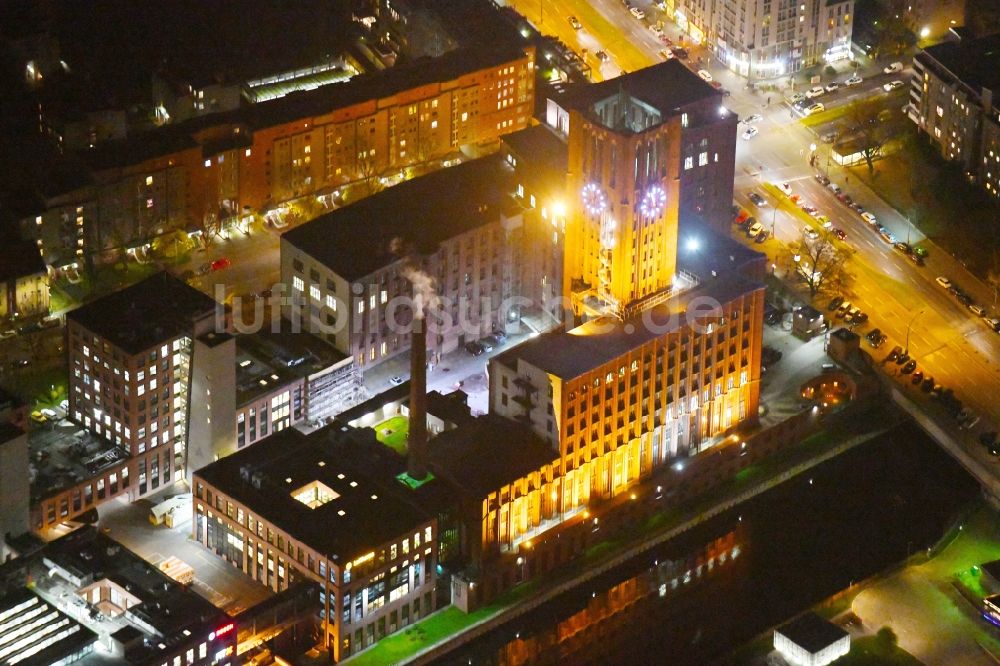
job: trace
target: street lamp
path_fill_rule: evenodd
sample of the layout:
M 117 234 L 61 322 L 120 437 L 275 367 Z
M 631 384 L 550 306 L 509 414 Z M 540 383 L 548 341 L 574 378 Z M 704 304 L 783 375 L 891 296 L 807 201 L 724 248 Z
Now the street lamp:
M 918 317 L 924 313 L 924 310 L 922 310 L 913 315 L 908 325 L 906 331 L 904 350 L 904 355 L 908 355 L 909 343 L 911 329 L 913 324 Z

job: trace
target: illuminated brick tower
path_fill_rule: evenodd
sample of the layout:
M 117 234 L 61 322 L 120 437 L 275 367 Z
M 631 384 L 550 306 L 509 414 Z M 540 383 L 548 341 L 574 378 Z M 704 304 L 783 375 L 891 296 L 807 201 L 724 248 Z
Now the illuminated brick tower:
M 678 215 L 681 116 L 665 116 L 659 109 L 620 88 L 615 94 L 569 110 L 569 183 L 570 201 L 565 244 L 564 293 L 571 295 L 576 316 L 608 314 L 624 317 L 668 297 L 675 280 Z

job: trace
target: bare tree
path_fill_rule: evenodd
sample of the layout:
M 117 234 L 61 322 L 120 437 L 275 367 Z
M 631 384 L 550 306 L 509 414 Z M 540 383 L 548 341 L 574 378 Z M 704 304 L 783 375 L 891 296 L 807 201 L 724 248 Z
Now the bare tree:
M 848 111 L 848 123 L 858 143 L 858 149 L 865 161 L 870 175 L 874 173 L 874 163 L 882 154 L 883 149 L 892 135 L 892 125 L 881 121 L 879 115 L 883 109 L 877 104 L 857 102 L 851 105 Z
M 798 278 L 804 281 L 812 299 L 823 290 L 843 290 L 850 278 L 845 265 L 851 254 L 850 250 L 838 243 L 831 232 L 825 231 L 818 238 L 811 240 L 805 238 L 788 246 L 788 252 Z
M 377 193 L 383 189 L 383 185 L 380 178 L 380 172 L 374 158 L 367 156 L 358 160 L 358 173 L 363 196 L 371 196 Z

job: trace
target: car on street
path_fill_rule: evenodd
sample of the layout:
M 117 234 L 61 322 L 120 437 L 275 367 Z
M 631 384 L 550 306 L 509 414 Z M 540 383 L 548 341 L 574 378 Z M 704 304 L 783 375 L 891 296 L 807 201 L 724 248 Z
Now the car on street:
M 674 57 L 672 53 L 667 49 L 662 49 L 658 51 L 658 54 L 663 61 L 666 61 Z
M 31 411 L 30 418 L 34 423 L 42 424 L 48 421 L 48 418 L 38 410 Z
M 905 351 L 896 357 L 895 362 L 896 364 L 901 366 L 905 364 L 911 360 L 909 354 Z
M 394 386 L 398 386 L 404 383 L 405 380 L 399 376 L 393 376 L 389 378 L 389 383 Z
M 465 348 L 467 352 L 474 356 L 479 356 L 483 354 L 487 350 L 479 343 L 474 341 L 466 343 Z
M 505 343 L 507 339 L 507 335 L 502 332 L 497 332 L 489 335 L 482 339 L 487 342 L 488 342 L 495 347 L 501 345 Z
M 704 69 L 700 69 L 697 73 L 699 77 L 708 82 L 712 82 L 713 80 L 711 73 Z
M 863 82 L 863 78 L 855 74 L 849 78 L 844 82 L 846 86 L 852 86 L 859 85 Z
M 904 84 L 903 81 L 898 80 L 894 80 L 886 83 L 882 85 L 883 91 L 890 92 L 899 88 L 903 87 Z
M 761 195 L 755 192 L 749 192 L 748 197 L 756 206 L 761 207 L 767 207 L 768 203 Z
M 749 125 L 759 122 L 763 119 L 761 115 L 755 113 L 742 120 L 743 123 Z
M 803 227 L 803 235 L 807 238 L 811 240 L 816 240 L 819 238 L 819 234 L 816 230 L 811 227 Z
M 836 82 L 831 82 L 824 86 L 825 93 L 831 93 L 839 89 L 840 85 Z
M 761 230 L 754 238 L 755 243 L 760 244 L 766 241 L 769 236 L 769 232 L 766 230 Z
M 885 242 L 893 246 L 897 241 L 895 236 L 884 226 L 880 226 L 878 229 L 879 237 Z
M 750 126 L 742 133 L 741 138 L 748 141 L 752 139 L 758 135 L 759 131 L 756 127 Z
M 992 318 L 985 316 L 981 317 L 988 327 L 989 327 L 995 332 L 1000 332 L 1000 318 Z
M 910 246 L 904 242 L 898 242 L 893 244 L 893 249 L 903 254 L 908 254 L 910 250 Z
M 830 184 L 830 179 L 826 176 L 820 173 L 815 173 L 814 177 L 819 183 L 825 187 Z
M 775 182 L 774 186 L 787 196 L 792 196 L 792 190 L 790 184 L 787 182 Z
M 804 100 L 806 96 L 802 93 L 793 93 L 788 99 L 790 103 L 795 104 Z
M 645 14 L 643 10 L 637 7 L 630 7 L 629 11 L 635 18 L 641 20 L 645 18 Z
M 804 204 L 800 204 L 800 209 L 807 214 L 812 215 L 818 213 L 818 209 L 810 204 L 802 203 Z
M 861 314 L 861 309 L 855 306 L 850 309 L 844 316 L 845 323 L 854 323 L 857 316 Z
M 924 248 L 919 246 L 913 247 L 913 254 L 922 258 L 926 258 L 928 255 L 928 251 Z
M 960 423 L 960 428 L 966 430 L 970 430 L 976 426 L 980 422 L 981 418 L 979 415 L 973 414 Z
M 689 57 L 689 53 L 686 49 L 682 47 L 675 46 L 670 48 L 675 57 L 679 59 L 685 60 Z
M 217 259 L 211 263 L 210 268 L 211 271 L 218 271 L 226 269 L 232 266 L 232 262 L 227 258 L 224 257 Z
M 897 61 L 890 64 L 883 68 L 883 72 L 886 74 L 890 74 L 897 73 L 903 70 L 903 64 Z
M 754 239 L 757 235 L 763 231 L 763 226 L 760 222 L 756 222 L 747 229 L 747 236 Z
M 869 318 L 868 314 L 862 311 L 860 311 L 854 315 L 854 323 L 859 325 L 867 323 Z
M 879 332 L 876 336 L 868 336 L 868 342 L 871 347 L 876 349 L 886 342 L 887 336 L 883 333 Z
M 493 351 L 494 347 L 491 341 L 486 338 L 479 339 L 480 346 L 482 346 L 485 352 L 489 352 Z
M 42 414 L 46 417 L 51 420 L 55 420 L 59 418 L 57 413 L 53 409 L 49 408 L 44 408 L 40 410 Z
M 574 16 L 569 16 L 568 21 L 571 26 L 574 30 L 580 30 L 582 27 L 582 25 L 578 19 Z
M 805 115 L 811 115 L 815 113 L 819 113 L 825 111 L 825 106 L 821 103 L 814 103 L 805 110 Z
M 952 285 L 951 281 L 947 278 L 943 276 L 938 276 L 935 280 L 938 285 L 946 289 L 950 289 Z
M 608 62 L 609 58 L 608 54 L 605 51 L 601 50 L 595 53 L 595 57 L 601 62 Z
M 928 375 L 921 384 L 921 391 L 926 393 L 931 391 L 936 384 L 933 376 Z
M 746 222 L 750 215 L 748 211 L 744 209 L 740 209 L 738 213 L 735 216 L 733 220 L 734 224 L 741 225 Z
M 923 266 L 924 262 L 923 258 L 918 255 L 911 252 L 907 256 L 915 265 L 919 266 Z
M 923 379 L 923 373 L 918 370 L 912 374 L 911 379 L 911 384 L 916 385 L 920 384 Z
M 850 208 L 860 215 L 867 211 L 865 209 L 861 204 L 856 201 L 852 202 L 854 203 L 849 204 L 849 208 Z
M 878 224 L 877 219 L 874 215 L 869 212 L 864 212 L 859 216 L 870 225 L 875 226 Z
M 840 194 L 842 190 L 838 184 L 832 182 L 827 185 L 828 189 L 836 195 Z
M 13 337 L 17 334 L 16 330 L 10 330 L 0 331 L 0 340 L 4 340 Z
M 896 361 L 904 349 L 898 345 L 893 348 L 885 358 L 883 363 L 887 363 L 891 362 Z
M 838 136 L 837 132 L 832 131 L 824 133 L 820 137 L 821 141 L 824 143 L 830 144 L 835 142 Z
M 986 310 L 981 306 L 977 304 L 973 303 L 967 306 L 970 311 L 977 316 L 982 317 L 986 314 Z
M 824 95 L 826 91 L 820 86 L 816 86 L 806 91 L 805 96 L 808 99 L 813 99 Z
M 816 220 L 820 225 L 826 229 L 832 228 L 832 222 L 827 215 L 820 214 L 814 216 Z
M 853 306 L 849 301 L 845 301 L 837 308 L 836 315 L 837 318 L 844 318 L 851 310 Z
M 915 360 L 909 360 L 901 369 L 902 374 L 906 375 L 912 373 L 916 368 L 917 364 Z
M 837 309 L 844 302 L 844 298 L 838 295 L 832 298 L 829 303 L 827 307 L 828 311 L 833 311 Z
M 31 364 L 28 359 L 18 359 L 11 362 L 11 367 L 17 369 L 24 368 Z

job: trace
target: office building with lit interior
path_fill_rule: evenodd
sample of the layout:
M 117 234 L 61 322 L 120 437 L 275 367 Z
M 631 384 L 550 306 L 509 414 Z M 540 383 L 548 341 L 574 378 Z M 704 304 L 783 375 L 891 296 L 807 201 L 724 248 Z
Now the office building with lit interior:
M 195 592 L 178 583 L 94 527 L 86 527 L 47 544 L 39 550 L 7 563 L 0 584 L 0 663 L 33 666 L 60 664 L 143 666 L 210 665 L 228 666 L 236 663 L 236 626 L 234 620 Z
M 278 592 L 299 581 L 312 581 L 321 587 L 322 616 L 326 621 L 324 642 L 335 660 L 360 652 L 385 636 L 404 627 L 434 610 L 437 554 L 436 516 L 422 507 L 420 488 L 411 488 L 396 478 L 405 471 L 404 460 L 376 440 L 372 429 L 356 430 L 337 421 L 307 436 L 294 429 L 285 430 L 197 471 L 193 476 L 194 508 L 193 537 L 246 575 Z
M 816 64 L 825 64 L 850 58 L 855 0 L 689 0 L 665 0 L 663 4 L 682 30 L 690 34 L 696 43 L 706 43 L 721 63 L 739 75 L 753 79 L 772 79 L 789 75 Z

